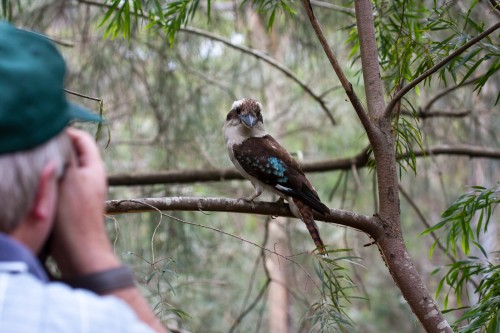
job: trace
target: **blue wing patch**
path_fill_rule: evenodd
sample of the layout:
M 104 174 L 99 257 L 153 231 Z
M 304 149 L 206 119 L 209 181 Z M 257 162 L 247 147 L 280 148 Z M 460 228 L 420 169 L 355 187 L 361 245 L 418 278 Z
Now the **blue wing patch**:
M 288 181 L 288 177 L 284 174 L 287 169 L 283 161 L 275 157 L 269 157 L 268 160 L 269 163 L 265 165 L 272 168 L 272 174 L 278 177 L 277 182 L 280 183 L 284 183 Z

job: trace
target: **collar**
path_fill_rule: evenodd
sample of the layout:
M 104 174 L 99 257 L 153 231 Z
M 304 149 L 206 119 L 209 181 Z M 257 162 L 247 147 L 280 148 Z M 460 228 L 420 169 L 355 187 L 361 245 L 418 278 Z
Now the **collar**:
M 27 272 L 33 275 L 40 280 L 45 282 L 48 281 L 48 277 L 40 262 L 38 260 L 28 248 L 21 243 L 5 234 L 0 233 L 0 273 L 6 272 L 9 273 L 25 273 Z

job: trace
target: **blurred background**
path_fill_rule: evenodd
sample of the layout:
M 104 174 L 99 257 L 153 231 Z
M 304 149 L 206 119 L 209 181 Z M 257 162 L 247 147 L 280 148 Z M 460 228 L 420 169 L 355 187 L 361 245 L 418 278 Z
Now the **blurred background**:
M 200 1 L 187 26 L 173 35 L 153 14 L 158 3 L 165 8 L 190 1 L 142 1 L 140 16 L 116 14 L 118 9 L 133 5 L 134 1 L 12 0 L 2 14 L 19 27 L 37 31 L 54 39 L 68 64 L 67 89 L 87 97 L 70 95 L 73 100 L 103 114 L 108 122 L 97 137 L 110 176 L 167 171 L 204 171 L 231 167 L 221 128 L 234 100 L 247 96 L 262 102 L 265 128 L 301 162 L 330 161 L 358 156 L 369 146 L 366 136 L 298 1 L 286 1 L 294 15 L 281 8 L 275 12 L 247 1 Z M 363 246 L 372 240 L 362 232 L 330 224 L 318 223 L 324 241 L 331 250 L 350 249 L 337 252 L 339 257 L 353 257 L 341 262 L 348 299 L 341 300 L 345 314 L 355 323 L 352 327 L 328 326 L 328 309 L 319 307 L 323 298 L 320 264 L 312 253 L 314 245 L 300 220 L 231 213 L 176 212 L 109 215 L 107 219 L 109 234 L 120 257 L 134 268 L 142 288 L 161 317 L 176 332 L 423 332 L 393 281 L 375 246 Z M 492 188 L 500 178 L 498 130 L 500 126 L 498 100 L 500 77 L 495 73 L 478 89 L 477 82 L 468 82 L 492 68 L 487 56 L 478 64 L 469 62 L 487 53 L 489 45 L 481 45 L 475 54 L 465 55 L 446 71 L 440 72 L 405 97 L 394 129 L 401 138 L 398 152 L 405 157 L 400 165 L 402 224 L 407 246 L 432 295 L 443 275 L 430 273 L 450 263 L 450 258 L 436 246 L 432 258 L 428 252 L 435 240 L 420 233 L 441 220 L 441 213 L 473 184 Z M 473 7 L 470 2 L 450 2 L 444 10 L 437 1 L 423 1 L 403 8 L 405 1 L 374 1 L 382 70 L 388 101 L 395 91 L 423 70 L 426 61 L 438 61 L 448 50 L 500 19 L 485 0 Z M 375 214 L 377 203 L 373 165 L 306 174 L 327 206 L 369 215 Z M 349 1 L 314 1 L 314 9 L 329 42 L 353 87 L 364 103 L 353 3 Z M 250 182 L 241 180 L 195 181 L 188 183 L 118 186 L 110 184 L 109 199 L 123 199 L 184 196 L 239 198 L 254 192 Z M 491 222 L 488 236 L 479 240 L 487 251 L 498 249 L 498 226 Z M 261 247 L 284 254 L 288 259 L 265 252 Z M 265 193 L 259 200 L 273 201 L 277 199 Z M 98 128 L 89 125 L 84 127 L 95 135 Z M 456 298 L 450 297 L 450 305 L 458 306 Z

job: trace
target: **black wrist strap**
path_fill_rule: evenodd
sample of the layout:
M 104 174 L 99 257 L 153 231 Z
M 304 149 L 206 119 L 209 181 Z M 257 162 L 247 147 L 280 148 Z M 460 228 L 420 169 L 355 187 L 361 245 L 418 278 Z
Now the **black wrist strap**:
M 61 279 L 60 281 L 74 288 L 80 288 L 89 290 L 99 294 L 104 294 L 116 290 L 128 287 L 134 286 L 135 284 L 133 273 L 129 267 L 125 266 L 121 266 L 119 267 L 99 272 L 67 279 Z

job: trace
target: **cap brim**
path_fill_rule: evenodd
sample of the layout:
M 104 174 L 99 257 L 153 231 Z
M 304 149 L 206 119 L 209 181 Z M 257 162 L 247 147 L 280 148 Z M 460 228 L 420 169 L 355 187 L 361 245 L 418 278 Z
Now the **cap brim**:
M 102 117 L 94 113 L 83 107 L 76 104 L 70 102 L 69 105 L 69 114 L 72 120 L 76 121 L 97 122 L 103 122 L 104 120 Z

